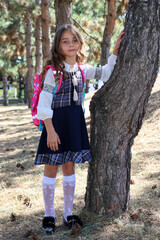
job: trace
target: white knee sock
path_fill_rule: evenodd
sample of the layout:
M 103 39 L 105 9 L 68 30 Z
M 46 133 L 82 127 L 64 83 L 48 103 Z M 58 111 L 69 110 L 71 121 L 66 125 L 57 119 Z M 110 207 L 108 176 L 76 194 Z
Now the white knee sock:
M 64 202 L 64 210 L 63 214 L 66 221 L 67 221 L 67 216 L 72 215 L 72 211 L 74 195 L 75 187 L 75 174 L 74 174 L 70 176 L 63 176 L 63 186 Z
M 45 207 L 45 216 L 50 216 L 55 217 L 54 206 L 54 197 L 55 183 L 55 179 L 57 178 L 51 178 L 44 176 L 43 177 L 43 182 L 42 186 L 43 190 L 43 195 Z

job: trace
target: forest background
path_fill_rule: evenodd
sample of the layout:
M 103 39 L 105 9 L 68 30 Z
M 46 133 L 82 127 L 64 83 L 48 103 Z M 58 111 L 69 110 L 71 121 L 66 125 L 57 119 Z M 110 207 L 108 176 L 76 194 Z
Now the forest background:
M 11 98 L 15 97 L 21 99 L 25 97 L 26 99 L 26 91 L 23 90 L 24 86 L 26 88 L 28 79 L 27 74 L 28 69 L 27 68 L 27 51 L 30 51 L 30 64 L 33 68 L 32 79 L 34 73 L 42 70 L 42 37 L 40 28 L 37 24 L 41 16 L 41 1 L 8 0 L 0 2 L 0 100 L 3 96 L 3 79 L 7 77 L 8 83 L 8 97 Z M 87 62 L 98 66 L 101 62 L 101 50 L 103 39 L 103 34 L 106 22 L 108 18 L 108 1 L 106 0 L 101 1 L 91 0 L 80 1 L 79 0 L 72 1 L 72 23 L 77 26 L 85 41 L 86 45 Z M 128 0 L 119 0 L 116 4 L 116 21 L 112 31 L 113 31 L 111 42 L 110 53 L 112 53 L 115 44 L 118 36 L 122 29 L 125 17 L 125 13 L 128 5 Z M 50 26 L 50 41 L 52 45 L 56 28 L 56 22 L 54 1 L 46 1 L 49 2 Z M 30 50 L 26 48 L 30 37 Z M 39 50 L 37 50 L 37 43 L 39 40 Z M 30 30 L 28 24 L 28 17 L 30 22 Z M 39 55 L 39 62 L 37 62 L 37 55 Z M 92 80 L 95 85 L 98 81 Z M 86 92 L 89 91 L 87 87 Z
M 74 204 L 74 212 L 82 217 L 84 223 L 84 227 L 81 233 L 77 236 L 72 237 L 68 231 L 63 227 L 62 218 L 63 204 L 61 174 L 58 175 L 57 182 L 55 205 L 57 219 L 56 222 L 57 226 L 54 239 L 108 239 L 133 240 L 137 239 L 148 240 L 160 240 L 159 229 L 160 225 L 159 210 L 159 199 L 160 195 L 159 188 L 159 148 L 160 138 L 158 133 L 160 128 L 159 95 L 160 91 L 158 78 L 151 95 L 147 111 L 143 123 L 143 127 L 135 141 L 132 150 L 132 167 L 131 180 L 127 179 L 131 185 L 130 202 L 128 211 L 118 217 L 109 218 L 102 214 L 95 215 L 84 208 L 84 196 L 87 178 L 88 166 L 77 166 L 77 193 Z M 0 111 L 1 140 L 3 140 L 0 151 L 2 156 L 0 164 L 1 176 L 1 182 L 0 186 L 1 196 L 1 215 L 0 219 L 2 239 L 46 239 L 41 229 L 41 220 L 44 213 L 41 186 L 42 168 L 35 168 L 33 164 L 40 134 L 32 123 L 30 111 L 26 105 L 13 105 L 6 107 L 1 106 Z M 28 39 L 31 39 L 30 50 L 33 62 L 31 66 L 35 72 L 37 71 L 36 50 L 36 23 L 39 15 L 41 14 L 40 1 L 7 1 L 0 1 L 1 15 L 0 27 L 1 35 L 0 64 L 1 80 L 6 78 L 9 84 L 19 88 L 19 80 L 23 83 L 28 80 L 27 73 L 29 70 L 27 64 L 27 53 Z M 136 87 L 130 84 L 137 80 L 136 86 L 141 86 L 138 84 L 148 81 L 146 91 L 142 92 L 144 86 L 142 85 L 139 93 L 137 88 L 133 95 L 137 94 L 135 99 L 138 103 L 142 100 L 141 93 L 145 94 L 149 88 L 151 76 L 146 74 L 154 68 L 146 68 L 146 66 L 156 65 L 155 62 L 149 62 L 147 51 L 136 51 L 145 49 L 146 45 L 149 52 L 153 49 L 148 46 L 152 39 L 152 46 L 157 44 L 155 36 L 152 31 L 153 28 L 149 25 L 152 34 L 147 34 L 145 22 L 140 21 L 142 15 L 145 17 L 142 6 L 145 8 L 145 1 L 129 1 L 132 2 L 139 2 L 137 20 L 141 23 L 143 32 L 133 29 L 132 25 L 128 25 L 128 38 L 131 29 L 135 44 L 130 44 L 131 53 L 140 52 L 136 59 L 128 52 L 128 60 L 123 71 L 120 61 L 117 69 L 118 75 L 123 75 L 123 78 L 118 79 L 118 83 L 115 88 L 118 94 L 123 98 L 123 91 L 131 86 L 131 90 Z M 101 61 L 101 48 L 103 41 L 103 33 L 108 17 L 108 3 L 114 1 L 73 1 L 72 12 L 72 21 L 79 28 L 86 42 L 87 52 L 87 62 L 98 65 Z M 124 5 L 126 1 L 117 1 L 116 10 L 117 18 L 111 43 L 110 53 L 111 53 L 119 32 L 123 29 L 123 24 L 126 6 Z M 122 111 L 121 106 L 116 108 L 123 114 L 129 108 L 129 117 L 134 115 L 138 109 L 140 114 L 135 115 L 139 116 L 138 121 L 134 121 L 133 127 L 139 124 L 137 129 L 141 128 L 140 123 L 144 107 L 139 109 L 137 104 L 132 104 L 133 108 L 127 103 L 127 107 Z M 51 18 L 51 39 L 53 40 L 56 27 L 56 20 L 54 6 L 54 2 L 50 0 L 50 5 L 49 9 Z M 102 129 L 105 125 L 109 129 L 113 129 L 112 134 L 117 129 L 117 121 L 108 121 L 116 124 L 115 126 L 108 127 L 106 119 L 103 117 L 105 124 L 100 125 L 102 132 L 106 132 Z M 86 106 L 86 116 L 88 131 L 92 133 L 89 129 L 90 116 Z M 117 90 L 119 85 L 120 79 L 123 84 L 127 79 L 127 85 L 126 83 L 121 91 Z M 111 98 L 114 94 L 107 96 L 104 102 L 107 106 L 107 101 L 113 102 Z M 133 98 L 130 97 L 133 91 L 128 94 L 124 93 L 126 101 L 129 95 L 129 104 Z M 115 70 L 111 77 L 114 78 L 110 87 L 114 87 L 116 71 Z M 104 143 L 102 137 L 103 134 L 99 134 L 101 141 L 97 141 L 100 145 L 104 147 Z M 91 95 L 87 95 L 85 104 L 89 105 Z M 128 63 L 133 66 L 132 60 L 137 62 L 136 67 L 131 69 Z M 155 60 L 157 55 L 156 49 L 154 54 L 151 60 Z M 145 64 L 139 61 L 144 57 L 143 52 L 145 55 Z M 121 126 L 122 119 L 117 112 L 118 118 Z M 114 210 L 114 206 L 109 206 L 109 211 Z M 130 82 L 124 72 L 129 73 Z M 137 41 L 137 31 L 139 34 L 140 42 Z M 117 175 L 118 182 L 123 180 Z M 147 36 L 143 42 L 141 36 Z M 123 107 L 122 101 L 116 101 Z M 103 158 L 98 156 L 98 163 Z M 136 74 L 140 67 L 140 75 Z M 152 72 L 155 77 L 157 70 Z M 155 15 L 150 12 L 148 16 Z M 139 81 L 136 79 L 144 79 L 144 81 Z M 135 73 L 138 78 L 133 78 Z M 61 2 L 72 2 L 67 0 Z M 30 33 L 28 26 L 31 26 Z M 130 135 L 126 131 L 126 136 Z M 112 171 L 116 173 L 116 168 Z M 133 109 L 133 115 L 130 113 Z M 140 45 L 141 42 L 146 43 Z M 108 106 L 112 107 L 110 103 Z M 96 149 L 92 143 L 94 149 Z

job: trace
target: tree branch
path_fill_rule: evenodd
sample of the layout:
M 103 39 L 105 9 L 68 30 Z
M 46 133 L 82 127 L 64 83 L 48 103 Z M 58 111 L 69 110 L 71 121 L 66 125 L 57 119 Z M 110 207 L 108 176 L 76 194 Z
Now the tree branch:
M 86 32 L 82 26 L 73 18 L 72 18 L 76 25 L 81 28 L 82 31 L 88 36 L 92 39 L 96 41 L 97 43 L 101 45 L 101 42 L 96 38 L 95 38 Z

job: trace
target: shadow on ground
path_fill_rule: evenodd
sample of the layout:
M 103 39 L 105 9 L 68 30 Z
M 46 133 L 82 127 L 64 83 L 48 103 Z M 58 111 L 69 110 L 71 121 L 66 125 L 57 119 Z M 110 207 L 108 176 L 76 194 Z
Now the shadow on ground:
M 39 240 L 48 239 L 54 239 L 58 240 L 73 239 L 77 240 L 79 239 L 96 240 L 100 239 L 102 240 L 106 239 L 111 240 L 116 239 L 123 240 L 125 239 L 136 240 L 140 239 L 153 240 L 159 239 L 160 235 L 158 232 L 160 226 L 160 222 L 155 212 L 159 211 L 158 204 L 153 205 L 153 197 L 158 203 L 159 199 L 155 194 L 153 189 L 148 188 L 144 188 L 143 193 L 133 200 L 130 200 L 130 205 L 132 209 L 134 205 L 134 214 L 133 210 L 129 210 L 129 212 L 123 214 L 117 218 L 110 218 L 106 216 L 97 215 L 88 211 L 80 205 L 75 205 L 75 212 L 82 218 L 84 225 L 81 232 L 76 236 L 70 236 L 70 230 L 63 226 L 62 213 L 56 210 L 57 214 L 56 219 L 56 230 L 54 236 L 50 237 L 46 236 L 43 231 L 41 226 L 41 222 L 43 217 L 43 211 L 36 212 L 33 214 L 29 214 L 29 208 L 23 213 L 16 216 L 16 209 L 14 209 L 14 202 L 13 207 L 14 218 L 12 215 L 12 219 L 7 215 L 5 219 L 0 218 L 0 222 L 2 227 L 2 237 L 1 239 L 5 240 L 16 239 L 14 240 L 33 239 Z M 136 239 L 133 237 L 136 233 Z M 36 238 L 31 238 L 31 235 L 33 236 Z M 137 214 L 134 216 L 135 212 Z

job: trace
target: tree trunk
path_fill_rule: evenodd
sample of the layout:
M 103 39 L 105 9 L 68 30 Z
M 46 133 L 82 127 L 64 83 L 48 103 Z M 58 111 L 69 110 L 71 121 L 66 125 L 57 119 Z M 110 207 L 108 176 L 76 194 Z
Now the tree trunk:
M 50 53 L 51 48 L 50 43 L 50 22 L 49 5 L 49 0 L 42 0 L 41 3 L 41 17 L 42 33 L 42 44 L 43 60 L 43 65 L 45 65 L 47 61 L 48 60 L 49 60 L 51 56 L 50 57 L 51 51 Z
M 19 82 L 19 86 L 18 99 L 21 99 L 22 95 L 22 76 L 19 71 L 19 79 L 18 77 Z
M 56 29 L 57 29 L 63 24 L 67 23 L 72 24 L 72 0 L 55 0 L 55 5 L 56 21 Z
M 109 55 L 110 47 L 110 43 L 111 39 L 115 24 L 116 16 L 116 0 L 108 0 L 108 15 L 106 21 L 105 29 L 104 29 L 102 45 L 101 50 L 101 65 L 105 65 L 107 62 Z
M 125 33 L 124 40 L 122 44 L 116 66 L 110 79 L 93 97 L 90 105 L 91 115 L 91 145 L 92 161 L 90 164 L 88 172 L 88 179 L 85 200 L 86 208 L 97 213 L 108 214 L 112 216 L 119 215 L 127 209 L 129 201 L 130 181 L 131 157 L 131 148 L 134 139 L 142 125 L 142 121 L 146 107 L 152 88 L 157 76 L 159 63 L 160 29 L 160 0 L 151 1 L 143 0 L 130 0 L 125 26 Z
M 86 86 L 85 87 L 85 93 L 88 93 L 89 91 L 89 82 L 90 82 L 88 78 L 85 82 Z
M 33 93 L 33 71 L 34 73 L 33 64 L 32 54 L 31 45 L 31 20 L 30 15 L 31 14 L 27 13 L 26 24 L 26 51 L 27 67 L 28 71 L 27 72 L 27 91 L 28 105 L 29 109 L 31 105 L 31 101 Z
M 36 4 L 40 6 L 41 2 L 41 0 L 36 0 Z
M 42 44 L 41 37 L 42 33 L 41 28 L 41 16 L 40 14 L 37 18 L 36 23 L 36 31 L 35 35 L 36 39 L 35 46 L 36 44 L 36 61 L 35 72 L 39 72 L 40 73 L 42 69 Z
M 24 103 L 27 103 L 27 76 L 25 76 L 24 79 Z
M 6 76 L 3 76 L 3 104 L 4 106 L 8 106 L 8 91 L 7 78 Z

